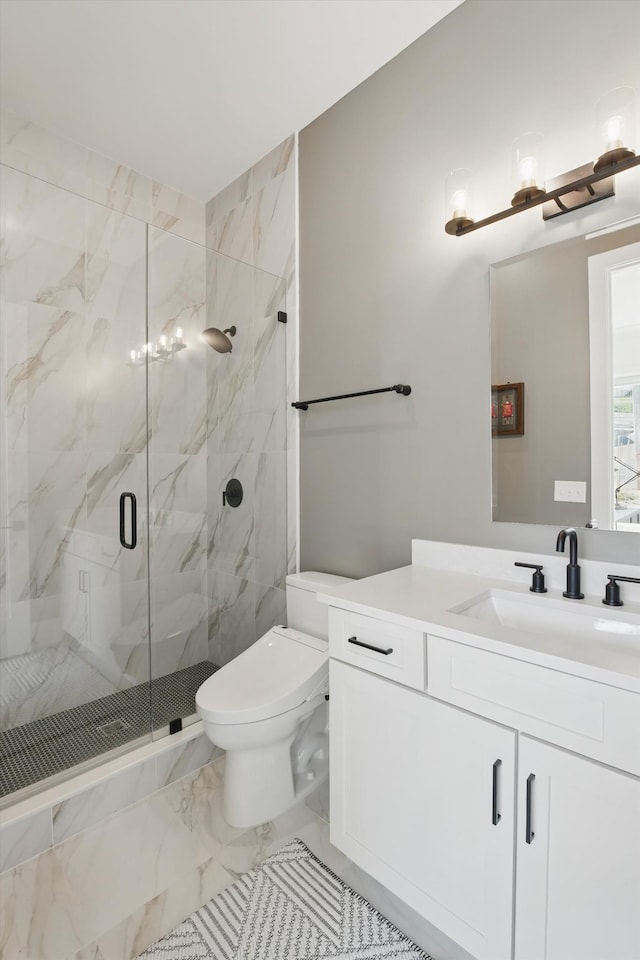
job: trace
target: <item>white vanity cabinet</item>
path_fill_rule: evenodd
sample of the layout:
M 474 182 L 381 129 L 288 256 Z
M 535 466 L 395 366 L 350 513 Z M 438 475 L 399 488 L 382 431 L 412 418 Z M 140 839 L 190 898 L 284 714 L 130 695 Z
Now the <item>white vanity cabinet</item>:
M 511 957 L 514 817 L 515 732 L 498 724 L 486 721 L 359 668 L 333 660 L 330 665 L 331 755 L 331 842 L 440 929 L 480 960 L 507 960 Z
M 330 609 L 331 841 L 354 861 L 479 960 L 640 960 L 640 697 L 633 692 L 454 641 L 337 608 Z
M 515 957 L 519 960 L 638 960 L 640 956 L 640 779 L 521 735 L 519 739 L 518 831 L 516 889 Z

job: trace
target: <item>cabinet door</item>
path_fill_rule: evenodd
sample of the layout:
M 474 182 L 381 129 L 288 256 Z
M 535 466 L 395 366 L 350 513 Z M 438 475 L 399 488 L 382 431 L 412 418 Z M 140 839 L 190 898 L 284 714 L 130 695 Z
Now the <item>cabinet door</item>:
M 523 736 L 519 748 L 516 928 L 516 960 L 638 960 L 640 956 L 640 780 Z M 528 808 L 530 834 L 527 839 L 527 812 Z M 527 780 L 530 797 L 527 805 Z
M 511 956 L 514 819 L 515 732 L 368 673 L 332 660 L 330 665 L 331 769 L 331 841 L 353 860 L 480 960 L 505 960 Z

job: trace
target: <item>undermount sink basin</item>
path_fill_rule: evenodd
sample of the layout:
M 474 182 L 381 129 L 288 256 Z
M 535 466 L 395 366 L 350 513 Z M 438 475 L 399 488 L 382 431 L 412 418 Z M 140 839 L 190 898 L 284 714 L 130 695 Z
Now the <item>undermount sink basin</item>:
M 525 595 L 506 590 L 490 589 L 452 608 L 448 611 L 496 627 L 505 627 L 525 632 L 602 643 L 635 650 L 640 658 L 640 615 L 616 608 L 599 607 L 580 601 L 563 601 L 545 596 Z

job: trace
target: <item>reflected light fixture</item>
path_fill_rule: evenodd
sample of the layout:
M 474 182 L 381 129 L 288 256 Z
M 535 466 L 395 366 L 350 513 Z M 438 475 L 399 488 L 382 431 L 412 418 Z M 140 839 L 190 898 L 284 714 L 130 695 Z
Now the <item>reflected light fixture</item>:
M 596 149 L 598 156 L 596 162 L 581 166 L 545 183 L 543 167 L 543 136 L 538 133 L 525 133 L 514 142 L 512 150 L 512 172 L 514 192 L 510 207 L 479 221 L 474 221 L 471 212 L 471 173 L 467 170 L 453 170 L 446 180 L 446 232 L 451 235 L 460 236 L 501 220 L 535 206 L 542 205 L 543 220 L 548 220 L 614 195 L 614 175 L 640 165 L 640 157 L 635 154 L 635 97 L 632 87 L 620 87 L 601 97 L 596 104 Z
M 186 348 L 186 344 L 184 341 L 183 328 L 177 327 L 173 336 L 161 335 L 157 344 L 150 342 L 144 343 L 140 349 L 131 349 L 129 353 L 129 365 L 138 366 L 159 361 L 166 361 L 170 359 L 177 353 Z

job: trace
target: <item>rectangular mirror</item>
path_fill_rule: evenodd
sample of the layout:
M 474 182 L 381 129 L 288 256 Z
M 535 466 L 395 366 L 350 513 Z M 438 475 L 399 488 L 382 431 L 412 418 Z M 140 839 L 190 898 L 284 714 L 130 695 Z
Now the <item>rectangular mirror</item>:
M 490 266 L 492 469 L 492 517 L 494 521 L 583 526 L 640 534 L 640 224 L 635 222 L 555 244 Z M 516 414 L 522 418 L 518 431 L 509 428 Z

